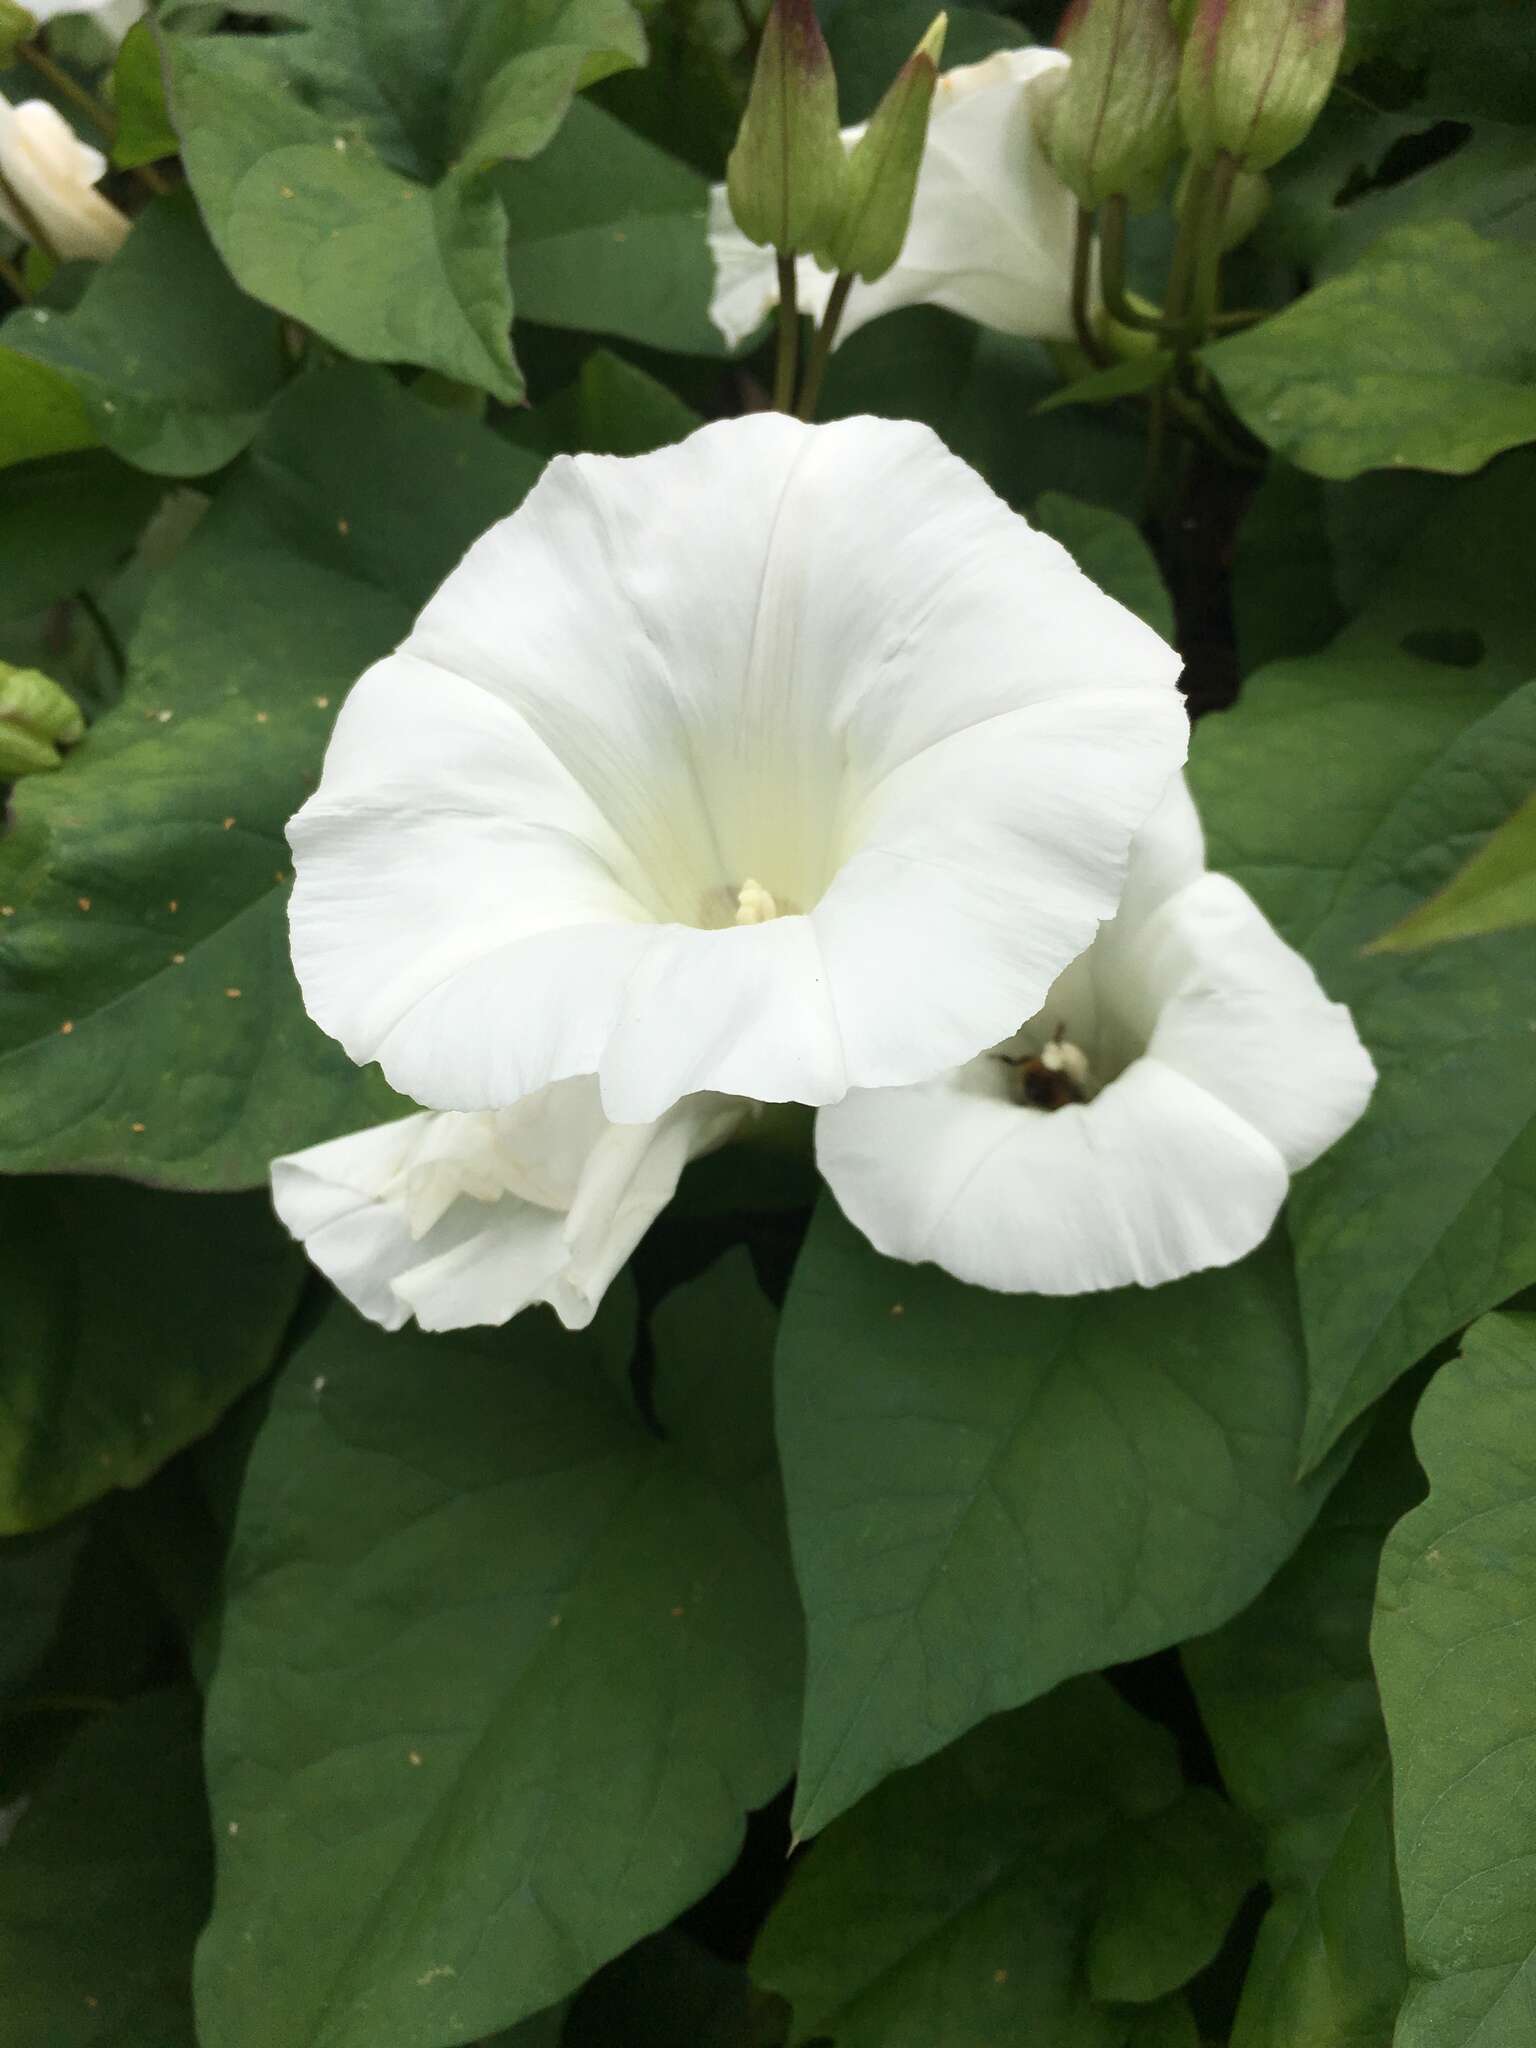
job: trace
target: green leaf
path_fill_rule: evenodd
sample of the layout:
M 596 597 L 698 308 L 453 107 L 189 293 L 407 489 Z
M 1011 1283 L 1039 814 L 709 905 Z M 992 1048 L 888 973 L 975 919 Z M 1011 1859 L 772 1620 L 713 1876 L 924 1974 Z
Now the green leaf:
M 1471 850 L 1527 796 L 1536 770 L 1536 683 L 1510 690 L 1536 663 L 1524 585 L 1509 581 L 1536 485 L 1536 461 L 1522 455 L 1451 495 L 1378 590 L 1369 610 L 1322 655 L 1270 668 L 1246 682 L 1240 705 L 1197 728 L 1190 773 L 1206 824 L 1212 864 L 1231 870 L 1314 965 L 1330 995 L 1349 1003 L 1381 1076 L 1367 1116 L 1294 1185 L 1289 1214 L 1309 1357 L 1310 1395 L 1303 1456 L 1314 1462 L 1399 1375 L 1465 1322 L 1536 1278 L 1536 1065 L 1529 1056 L 1536 967 L 1522 932 L 1471 939 L 1423 954 L 1366 956 L 1364 948 L 1459 870 Z M 1404 653 L 1405 645 L 1458 655 L 1455 662 Z
M 799 1692 L 799 1625 L 772 1452 L 768 1374 L 772 1317 L 740 1252 L 662 1306 L 654 1327 L 663 1439 L 649 1432 L 611 1378 L 631 1335 L 623 1301 L 612 1299 L 591 1336 L 566 1336 L 544 1312 L 452 1339 L 383 1333 L 336 1307 L 292 1360 L 253 1450 L 240 1499 L 219 1665 L 209 1695 L 208 1759 L 220 1860 L 219 1900 L 198 1960 L 201 2048 L 361 2048 L 470 2039 L 541 2009 L 698 1897 L 734 1862 L 747 1812 L 776 1792 L 791 1768 Z
M 46 366 L 69 380 L 83 402 L 93 435 L 126 461 L 158 475 L 195 476 L 223 466 L 250 441 L 283 377 L 277 322 L 231 284 L 205 233 L 190 195 L 183 192 L 150 203 L 117 256 L 95 273 L 73 312 L 39 306 L 20 308 L 0 328 L 3 347 Z
M 1003 2048 L 1026 2042 L 1045 2048 L 1121 2048 L 1127 2023 L 1092 2006 L 1083 1952 L 1087 1930 L 1126 1828 L 1170 1808 L 1181 1790 L 1170 1737 L 1127 1707 L 1100 1678 L 1081 1678 L 1022 1710 L 996 1717 L 926 1763 L 890 1778 L 833 1825 L 799 1863 L 759 1939 L 751 1964 L 756 1981 L 788 1998 L 794 2009 L 793 2043 L 833 2037 L 839 2048 L 931 2048 L 937 2043 Z
M 195 2048 L 188 1978 L 193 1941 L 206 1910 L 208 1881 L 206 1815 L 198 1763 L 196 1702 L 189 1694 L 149 1693 L 85 1725 L 30 1800 L 0 1860 L 0 1978 L 7 1988 L 0 2009 L 1 2048 Z
M 707 317 L 714 274 L 705 236 L 709 184 L 691 168 L 626 129 L 617 119 L 592 105 L 578 101 L 554 143 L 534 162 L 507 166 L 494 180 L 509 221 L 508 267 L 519 318 L 554 326 L 618 335 L 659 348 L 697 355 L 722 356 L 726 345 Z
M 1470 128 L 1460 146 L 1411 177 L 1373 189 L 1329 210 L 1326 233 L 1317 252 L 1316 275 L 1326 278 L 1350 267 L 1385 232 L 1408 224 L 1456 218 L 1486 237 L 1529 245 L 1536 237 L 1536 134 L 1529 129 L 1481 121 Z
M 627 456 L 641 455 L 685 438 L 703 423 L 701 415 L 657 379 L 608 350 L 596 349 L 587 357 L 575 382 L 527 418 L 527 443 L 536 443 L 545 452 L 589 452 Z M 514 436 L 524 446 L 520 419 L 511 423 Z
M 1103 405 L 1117 399 L 1150 390 L 1167 381 L 1173 371 L 1175 359 L 1171 353 L 1161 350 L 1148 351 L 1072 379 L 1042 399 L 1035 408 L 1042 415 L 1070 407 Z
M 1487 114 L 1528 122 L 1536 102 L 1536 50 L 1524 10 L 1503 0 L 1349 0 L 1350 63 L 1369 58 L 1386 59 L 1400 71 L 1418 75 L 1418 99 L 1441 113 L 1452 115 Z
M 160 484 L 102 451 L 86 450 L 0 469 L 0 619 L 18 619 L 80 589 L 122 562 L 163 493 Z
M 1221 1796 L 1207 1787 L 1194 1786 L 1160 1812 L 1130 1820 L 1119 1833 L 1087 1949 L 1087 1974 L 1092 1995 L 1101 2002 L 1151 2004 L 1176 1990 L 1212 1962 L 1242 1901 L 1260 1879 L 1251 1831 Z
M 1157 1289 L 1065 1298 L 1009 1297 L 964 1287 L 936 1270 L 883 1260 L 825 1200 L 798 1261 L 784 1312 L 777 1372 L 778 1427 L 796 1568 L 809 1626 L 808 1687 L 795 1827 L 815 1832 L 895 1769 L 920 1761 L 986 1716 L 1041 1694 L 1067 1676 L 1148 1653 L 1223 1621 L 1256 1591 L 1293 1547 L 1323 1498 L 1325 1481 L 1293 1486 L 1304 1391 L 1303 1354 L 1284 1239 L 1237 1266 Z
M 1373 952 L 1407 952 L 1443 942 L 1536 923 L 1536 799 L 1530 798 L 1500 826 L 1445 887 L 1374 943 Z
M 118 51 L 112 74 L 112 98 L 118 122 L 110 154 L 114 166 L 133 169 L 176 154 L 180 145 L 167 105 L 164 66 L 153 28 L 148 20 L 140 20 L 131 26 Z
M 1324 484 L 1281 461 L 1272 461 L 1238 529 L 1232 574 L 1232 601 L 1240 666 L 1245 675 L 1273 660 L 1312 652 L 1327 643 L 1345 621 L 1334 583 L 1333 557 L 1326 525 Z
M 0 1181 L 0 1294 L 7 1306 L 0 1346 L 0 1531 L 11 1533 L 51 1523 L 115 1486 L 135 1486 L 216 1421 L 221 1412 L 272 1363 L 303 1279 L 303 1262 L 260 1195 L 199 1199 L 132 1188 L 118 1181 L 58 1179 Z
M 417 363 L 516 403 L 523 387 L 509 347 L 512 303 L 505 262 L 506 218 L 485 171 L 501 157 L 532 155 L 550 141 L 579 86 L 644 56 L 644 38 L 628 0 L 538 0 L 514 9 L 484 0 L 463 7 L 404 10 L 371 0 L 339 10 L 314 0 L 292 0 L 285 12 L 299 27 L 281 36 L 173 37 L 174 107 L 187 170 L 221 252 L 240 284 L 364 361 Z
M 1172 602 L 1153 553 L 1133 522 L 1121 513 L 1052 491 L 1043 494 L 1034 507 L 1033 523 L 1065 546 L 1079 566 L 1100 588 L 1126 606 L 1164 638 L 1172 641 L 1175 625 Z
M 283 395 L 249 461 L 154 588 L 136 637 L 129 691 L 54 776 L 30 779 L 14 797 L 15 827 L 0 852 L 0 1170 L 106 1170 L 193 1189 L 263 1184 L 271 1156 L 387 1116 L 398 1103 L 372 1070 L 357 1070 L 305 1017 L 287 956 L 285 822 L 312 786 L 340 699 L 354 677 L 404 635 L 414 613 L 476 535 L 515 506 L 537 470 L 534 460 L 477 425 L 418 403 L 381 374 L 352 369 L 304 376 Z
M 1386 1739 L 1367 1643 L 1382 1541 L 1397 1517 L 1423 1493 L 1402 1417 L 1393 1412 L 1366 1443 L 1297 1552 L 1250 1608 L 1219 1631 L 1184 1647 L 1184 1660 L 1226 1787 L 1263 1837 L 1265 1874 L 1273 1895 L 1247 1975 L 1230 2048 L 1388 2048 L 1405 1981 L 1402 1933 L 1394 1879 Z
M 82 400 L 72 383 L 57 371 L 11 349 L 9 323 L 0 330 L 6 341 L 0 345 L 0 466 L 91 447 L 99 439 Z
M 1458 221 L 1442 221 L 1383 234 L 1352 269 L 1317 288 L 1277 316 L 1201 351 L 1235 411 L 1254 434 L 1297 466 L 1327 478 L 1350 478 L 1372 468 L 1402 466 L 1469 474 L 1502 450 L 1536 438 L 1536 270 L 1524 248 L 1486 240 Z
M 1394 2039 L 1398 2048 L 1525 2048 L 1536 1994 L 1536 1892 L 1531 1883 L 1536 1817 L 1531 1761 L 1536 1744 L 1536 1687 L 1531 1683 L 1536 1635 L 1536 1314 L 1488 1315 L 1468 1332 L 1461 1357 L 1436 1374 L 1419 1408 L 1413 1435 L 1430 1480 L 1429 1498 L 1392 1531 L 1383 1554 L 1372 1648 L 1381 1687 L 1395 1778 L 1395 1827 L 1411 1983 Z

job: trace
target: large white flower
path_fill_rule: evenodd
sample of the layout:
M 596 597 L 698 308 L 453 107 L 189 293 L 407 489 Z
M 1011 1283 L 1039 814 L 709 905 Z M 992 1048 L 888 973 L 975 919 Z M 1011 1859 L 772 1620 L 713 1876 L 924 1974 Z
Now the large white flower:
M 1345 1007 L 1328 1001 L 1307 964 L 1279 938 L 1241 887 L 1204 869 L 1199 825 L 1181 777 L 1136 845 L 1122 908 L 1014 1038 L 951 1072 L 914 1089 L 855 1093 L 817 1117 L 817 1160 L 842 1209 L 883 1253 L 912 1262 L 933 1261 L 962 1279 L 1000 1291 L 1063 1294 L 1166 1281 L 1241 1258 L 1268 1234 L 1292 1175 L 1331 1145 L 1364 1111 L 1375 1073 Z
M 614 1126 L 605 1119 L 591 1078 L 561 1082 L 499 1113 L 417 1113 L 274 1161 L 271 1172 L 277 1213 L 315 1263 L 362 1314 L 394 1330 L 413 1317 L 428 1331 L 503 1323 L 534 1302 L 549 1302 L 568 1329 L 589 1324 L 607 1287 L 672 1194 L 686 1162 L 725 1140 L 744 1116 L 746 1105 L 721 1097 L 691 1097 L 651 1126 Z
M 855 282 L 839 327 L 839 340 L 882 313 L 919 303 L 941 306 L 1003 333 L 1047 341 L 1072 338 L 1071 269 L 1076 217 L 1075 200 L 1043 156 L 1034 132 L 1042 94 L 1056 90 L 1068 58 L 1057 50 L 1030 48 L 998 52 L 982 62 L 949 70 L 938 79 L 907 237 L 897 264 L 874 283 Z M 779 299 L 774 252 L 749 242 L 734 225 L 724 185 L 712 189 L 707 235 L 716 270 L 710 317 L 733 348 L 755 332 Z M 808 256 L 796 264 L 799 308 L 820 319 L 835 280 Z M 843 131 L 849 146 L 864 133 L 862 124 Z
M 108 169 L 106 157 L 79 139 L 59 111 L 46 100 L 30 100 L 14 106 L 0 95 L 0 222 L 30 242 L 39 232 L 50 251 L 63 259 L 105 260 L 117 252 L 131 224 L 119 210 L 93 188 Z
M 643 1124 L 695 1092 L 822 1105 L 848 1090 L 921 1080 L 1003 1036 L 1116 907 L 1131 835 L 1150 813 L 1187 747 L 1175 654 L 998 499 L 924 427 L 863 418 L 817 428 L 761 414 L 705 427 L 680 445 L 638 458 L 557 458 L 517 513 L 482 537 L 428 605 L 402 647 L 363 676 L 341 713 L 316 793 L 293 820 L 292 952 L 309 1012 L 358 1062 L 378 1061 L 397 1089 L 431 1108 L 496 1109 L 568 1075 L 597 1073 L 608 1117 Z

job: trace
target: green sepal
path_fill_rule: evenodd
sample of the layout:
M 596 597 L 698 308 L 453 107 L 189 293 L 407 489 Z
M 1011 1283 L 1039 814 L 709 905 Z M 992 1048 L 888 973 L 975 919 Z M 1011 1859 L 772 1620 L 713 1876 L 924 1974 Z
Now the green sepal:
M 19 61 L 20 46 L 35 35 L 39 25 L 35 17 L 15 0 L 0 0 L 0 68 L 8 68 Z
M 852 273 L 871 283 L 887 273 L 897 262 L 908 231 L 947 26 L 947 16 L 940 12 L 887 91 L 849 157 L 845 203 L 830 235 L 815 250 L 819 264 L 837 273 Z

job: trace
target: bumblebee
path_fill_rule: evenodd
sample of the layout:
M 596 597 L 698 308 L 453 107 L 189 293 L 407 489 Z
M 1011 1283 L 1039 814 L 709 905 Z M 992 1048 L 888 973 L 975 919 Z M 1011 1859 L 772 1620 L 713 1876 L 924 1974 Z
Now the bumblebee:
M 1086 1086 L 1089 1063 L 1080 1048 L 1065 1039 L 1065 1025 L 1058 1025 L 1050 1040 L 1039 1054 L 1015 1056 L 1000 1053 L 997 1057 L 1012 1070 L 1010 1086 L 1019 1105 L 1049 1112 L 1087 1101 Z

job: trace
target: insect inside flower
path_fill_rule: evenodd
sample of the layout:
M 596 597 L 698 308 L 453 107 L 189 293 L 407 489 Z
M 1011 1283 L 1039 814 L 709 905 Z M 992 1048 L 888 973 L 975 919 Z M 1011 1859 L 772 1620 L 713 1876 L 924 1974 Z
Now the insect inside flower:
M 995 1056 L 1012 1069 L 1011 1084 L 1014 1100 L 1020 1105 L 1050 1112 L 1086 1101 L 1090 1068 L 1085 1052 L 1065 1037 L 1065 1025 L 1059 1023 L 1047 1043 L 1038 1054 L 1020 1055 L 999 1054 Z

